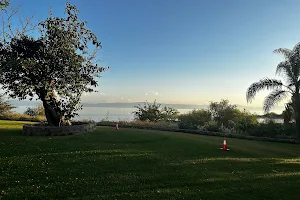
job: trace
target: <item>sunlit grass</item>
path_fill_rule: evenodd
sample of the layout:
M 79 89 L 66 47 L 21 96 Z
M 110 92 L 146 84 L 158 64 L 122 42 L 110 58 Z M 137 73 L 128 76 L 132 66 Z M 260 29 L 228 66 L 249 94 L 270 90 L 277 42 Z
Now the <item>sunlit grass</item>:
M 300 166 L 300 158 L 293 158 L 291 159 L 278 159 L 278 163 L 285 164 L 285 163 L 292 164 L 299 164 Z
M 120 128 L 118 132 L 112 127 L 98 127 L 97 131 L 88 134 L 59 137 L 29 137 L 21 136 L 21 129 L 24 122 L 0 121 L 0 199 L 125 199 L 244 199 L 298 199 L 300 195 L 299 187 L 300 183 L 300 145 L 232 139 L 227 139 L 228 146 L 231 150 L 227 152 L 218 149 L 222 146 L 223 138 L 180 133 Z
M 8 132 L 9 130 L 13 129 L 17 129 L 20 130 L 23 126 L 25 124 L 32 124 L 35 122 L 30 122 L 18 121 L 2 120 L 0 120 L 0 130 L 5 130 L 6 128 Z

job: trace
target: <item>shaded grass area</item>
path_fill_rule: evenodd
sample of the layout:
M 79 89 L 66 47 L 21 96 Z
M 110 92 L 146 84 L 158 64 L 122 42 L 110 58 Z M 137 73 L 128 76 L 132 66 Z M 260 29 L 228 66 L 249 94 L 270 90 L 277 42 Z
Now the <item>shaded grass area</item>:
M 117 132 L 111 127 L 98 127 L 96 131 L 89 134 L 59 137 L 27 137 L 21 136 L 22 122 L 0 121 L 0 198 L 5 199 L 142 199 L 298 199 L 300 195 L 300 145 L 290 144 L 252 141 L 236 139 L 227 139 L 228 144 L 231 151 L 227 152 L 217 149 L 222 146 L 223 138 L 170 132 L 130 129 L 122 128 Z

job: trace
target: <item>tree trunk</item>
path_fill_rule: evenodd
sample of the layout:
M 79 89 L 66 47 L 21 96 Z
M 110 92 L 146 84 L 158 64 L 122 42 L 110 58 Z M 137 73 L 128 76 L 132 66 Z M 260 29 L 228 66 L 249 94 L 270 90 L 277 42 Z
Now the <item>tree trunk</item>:
M 45 110 L 45 114 L 47 121 L 50 126 L 60 126 L 61 122 L 62 122 L 62 118 L 58 115 L 54 109 L 49 103 L 47 100 L 43 100 L 43 106 Z

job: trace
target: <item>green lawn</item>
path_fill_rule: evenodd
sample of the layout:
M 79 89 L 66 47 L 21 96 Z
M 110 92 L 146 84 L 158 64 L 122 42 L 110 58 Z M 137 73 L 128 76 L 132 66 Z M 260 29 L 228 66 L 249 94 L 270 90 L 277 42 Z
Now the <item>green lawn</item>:
M 300 145 L 253 141 L 234 139 L 228 139 L 227 143 L 231 151 L 227 152 L 217 149 L 222 146 L 223 138 L 180 133 L 141 130 L 120 128 L 117 132 L 111 127 L 98 127 L 97 131 L 84 135 L 57 137 L 29 137 L 21 136 L 21 130 L 23 122 L 0 121 L 0 199 L 125 199 L 223 199 L 240 199 L 244 200 L 263 199 L 300 199 Z

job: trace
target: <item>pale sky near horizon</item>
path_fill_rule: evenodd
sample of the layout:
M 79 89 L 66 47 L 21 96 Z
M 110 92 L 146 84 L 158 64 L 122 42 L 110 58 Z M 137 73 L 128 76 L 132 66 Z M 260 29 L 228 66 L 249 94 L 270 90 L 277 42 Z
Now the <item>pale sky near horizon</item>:
M 273 50 L 281 47 L 292 48 L 300 39 L 300 1 L 292 0 L 283 1 L 277 0 L 249 0 L 245 1 L 235 0 L 130 0 L 70 0 L 80 11 L 80 18 L 89 22 L 88 26 L 99 38 L 103 45 L 101 52 L 102 64 L 110 66 L 110 70 L 102 74 L 99 83 L 98 92 L 83 97 L 83 102 L 95 103 L 100 102 L 119 102 L 152 101 L 156 98 L 159 103 L 207 104 L 211 101 L 218 101 L 222 99 L 227 99 L 234 104 L 247 105 L 246 98 L 246 90 L 250 84 L 264 77 L 274 78 L 277 64 L 284 58 L 279 55 L 274 54 Z M 13 6 L 21 5 L 23 15 L 29 15 L 35 14 L 34 20 L 38 21 L 47 18 L 51 4 L 54 16 L 62 16 L 66 0 L 26 0 L 11 0 Z M 261 92 L 250 106 L 261 106 L 263 98 L 268 92 Z

